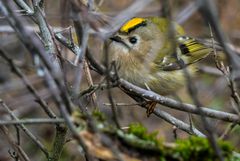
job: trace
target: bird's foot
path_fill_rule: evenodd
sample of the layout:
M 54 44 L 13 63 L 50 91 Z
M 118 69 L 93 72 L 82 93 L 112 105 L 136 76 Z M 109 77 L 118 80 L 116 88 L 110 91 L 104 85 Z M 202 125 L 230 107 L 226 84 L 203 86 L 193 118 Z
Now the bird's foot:
M 155 108 L 157 104 L 157 102 L 153 101 L 148 101 L 145 103 L 145 107 L 147 107 L 147 112 L 146 110 L 147 116 L 148 117 L 153 113 Z

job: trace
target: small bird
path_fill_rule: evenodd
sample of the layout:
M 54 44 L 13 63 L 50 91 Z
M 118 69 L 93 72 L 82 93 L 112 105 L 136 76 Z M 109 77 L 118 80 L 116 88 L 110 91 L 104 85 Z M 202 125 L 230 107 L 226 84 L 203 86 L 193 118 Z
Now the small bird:
M 116 34 L 111 37 L 108 49 L 110 61 L 115 61 L 119 76 L 136 85 L 155 92 L 162 95 L 168 95 L 175 92 L 185 84 L 185 76 L 182 69 L 186 68 L 191 76 L 195 74 L 197 70 L 195 63 L 209 55 L 214 50 L 210 47 L 208 47 L 201 42 L 191 37 L 185 35 L 183 28 L 180 25 L 165 18 L 153 17 L 144 18 L 136 17 L 126 22 L 119 30 Z M 152 102 L 147 110 L 148 117 L 154 110 L 156 103 Z M 171 27 L 174 34 L 171 33 Z

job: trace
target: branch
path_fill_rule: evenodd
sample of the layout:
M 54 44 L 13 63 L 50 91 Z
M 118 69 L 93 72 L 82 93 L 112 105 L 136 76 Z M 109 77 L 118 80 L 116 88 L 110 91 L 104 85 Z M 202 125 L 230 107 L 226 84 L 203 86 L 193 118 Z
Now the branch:
M 127 80 L 120 79 L 119 82 L 119 86 L 125 90 L 134 94 L 138 96 L 146 98 L 153 101 L 157 102 L 162 105 L 178 110 L 193 113 L 199 115 L 200 115 L 199 110 L 193 105 L 185 103 L 182 103 L 170 98 L 159 95 L 154 92 L 143 89 L 132 84 L 126 81 Z M 229 122 L 240 123 L 240 120 L 238 115 L 220 111 L 215 110 L 205 107 L 201 107 L 202 111 L 202 114 L 205 116 L 217 119 Z
M 63 146 L 64 146 L 67 133 L 67 127 L 63 126 L 56 126 L 56 131 L 55 138 L 53 144 L 52 150 L 49 156 L 48 161 L 59 161 L 63 148 Z
M 228 44 L 229 44 L 229 40 L 228 39 L 224 33 L 219 22 L 219 20 L 217 14 L 217 10 L 215 5 L 213 1 L 203 0 L 196 0 L 197 5 L 199 5 L 199 8 L 205 20 L 207 20 L 207 23 L 210 23 L 216 35 L 216 37 L 223 48 L 224 52 L 225 53 L 229 63 L 232 67 L 233 72 L 231 76 L 235 79 L 236 78 L 240 76 L 239 72 L 240 66 L 240 59 L 237 55 L 231 48 Z
M 35 14 L 34 13 L 32 9 L 22 0 L 14 0 L 16 4 L 20 7 L 25 10 L 26 14 L 31 15 Z
M 43 63 L 48 70 L 50 75 L 47 81 L 50 81 L 54 83 L 58 87 L 57 91 L 53 92 L 55 101 L 58 102 L 63 102 L 68 110 L 68 112 L 70 112 L 72 107 L 71 108 L 71 103 L 65 86 L 62 77 L 63 77 L 59 67 L 56 63 L 52 63 L 51 60 L 51 54 L 46 52 L 41 42 L 38 37 L 37 37 L 33 31 L 29 31 L 25 26 L 25 24 L 27 24 L 26 20 L 21 17 L 18 17 L 14 11 L 14 6 L 12 2 L 13 1 L 0 1 L 0 10 L 7 19 L 9 23 L 14 29 L 16 32 L 18 36 L 25 46 L 29 51 L 32 54 L 38 55 L 41 59 Z M 60 95 L 59 97 L 59 93 L 60 91 Z
M 36 89 L 32 86 L 30 82 L 22 72 L 14 63 L 12 59 L 10 59 L 0 48 L 0 54 L 8 63 L 12 69 L 12 70 L 17 76 L 21 78 L 23 82 L 26 86 L 27 88 L 33 95 L 36 99 L 36 100 L 41 106 L 47 115 L 51 118 L 56 118 L 56 116 L 53 112 L 48 106 L 47 104 L 41 97 L 38 93 Z
M 37 145 L 46 156 L 48 158 L 49 155 L 47 150 L 44 146 L 39 140 L 39 139 L 30 132 L 25 126 L 26 125 L 20 124 L 19 125 L 19 126 L 28 137 Z M 19 121 L 19 120 L 15 115 L 4 102 L 0 99 L 0 104 L 9 114 L 14 120 Z
M 29 119 L 13 120 L 8 121 L 2 120 L 0 120 L 0 125 L 18 125 L 23 124 L 27 125 L 38 124 L 54 124 L 65 123 L 64 119 L 58 119 L 60 118 L 54 119 L 39 118 L 37 119 Z
M 157 116 L 161 118 L 167 122 L 186 132 L 191 135 L 194 135 L 202 137 L 206 137 L 203 133 L 194 127 L 193 127 L 190 125 L 174 117 L 168 113 L 159 109 L 155 109 L 153 113 Z
M 16 153 L 17 151 L 17 156 L 21 159 L 19 160 L 26 161 L 30 161 L 30 160 L 27 155 L 21 147 L 15 143 L 15 142 L 12 135 L 9 133 L 8 129 L 4 126 L 0 126 L 0 129 L 5 136 L 6 136 L 7 140 L 14 150 Z

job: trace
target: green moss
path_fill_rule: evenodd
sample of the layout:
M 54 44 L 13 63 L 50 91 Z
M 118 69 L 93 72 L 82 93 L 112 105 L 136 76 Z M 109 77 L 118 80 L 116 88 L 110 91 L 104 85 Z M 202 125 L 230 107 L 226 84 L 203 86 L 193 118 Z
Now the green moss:
M 104 112 L 103 114 L 100 110 L 96 109 L 97 110 L 93 110 L 92 115 L 96 120 L 102 122 L 106 121 L 106 115 L 105 117 Z
M 141 139 L 135 135 L 130 133 L 128 134 L 127 134 L 120 130 L 118 130 L 117 133 L 118 137 L 119 137 L 127 144 L 134 148 L 143 150 L 148 151 L 154 152 L 161 153 L 161 150 L 159 146 L 154 142 L 149 140 L 145 140 Z
M 128 133 L 131 134 L 132 134 L 136 136 L 141 139 L 148 141 L 154 142 L 156 145 L 160 145 L 160 141 L 161 142 L 157 137 L 158 133 L 158 131 L 152 132 L 153 133 L 148 133 L 146 128 L 142 125 L 138 123 L 134 123 L 129 125 Z
M 193 161 L 213 161 L 218 160 L 216 155 L 211 146 L 206 138 L 196 137 L 193 136 L 189 138 L 184 140 L 177 140 L 176 143 L 177 144 L 176 148 L 171 150 L 169 153 L 175 154 L 173 156 L 173 158 L 180 160 L 189 161 L 195 160 Z M 229 160 L 233 150 L 233 147 L 228 143 L 222 141 L 218 141 L 218 145 L 220 148 L 226 160 Z
M 153 148 L 144 148 L 146 149 L 151 149 L 157 152 L 156 158 L 159 158 L 156 160 L 163 161 L 167 160 L 182 161 L 217 161 L 218 159 L 212 147 L 209 143 L 208 139 L 200 137 L 194 136 L 192 136 L 187 139 L 178 140 L 177 139 L 175 143 L 172 144 L 175 146 L 170 147 L 164 146 L 164 144 L 162 140 L 158 138 L 157 137 L 158 132 L 156 132 L 148 133 L 146 128 L 142 125 L 138 123 L 134 123 L 136 124 L 130 124 L 128 132 L 128 135 L 131 135 L 131 141 L 132 145 L 134 142 L 134 147 L 140 147 L 141 149 L 147 146 L 147 147 L 151 147 Z M 233 150 L 234 150 L 233 146 L 229 143 L 224 141 L 218 140 L 220 141 L 217 141 L 219 148 L 220 148 L 224 158 L 227 161 L 240 161 L 239 153 L 234 153 L 239 155 L 233 155 Z M 140 145 L 136 146 L 136 137 L 138 140 L 137 144 L 138 143 Z M 140 144 L 139 138 L 140 139 L 142 140 L 144 144 Z M 129 138 L 128 141 L 130 140 Z
M 131 147 L 138 150 L 144 150 L 144 154 L 152 157 L 150 158 L 155 158 L 156 160 L 163 161 L 173 160 L 174 161 L 217 161 L 218 159 L 214 151 L 206 138 L 196 137 L 197 136 L 192 136 L 187 139 L 181 140 L 177 140 L 173 143 L 165 144 L 162 139 L 157 138 L 158 133 L 157 131 L 149 133 L 146 128 L 142 125 L 138 123 L 134 123 L 130 124 L 127 132 L 116 128 L 116 127 L 107 123 L 105 115 L 101 112 L 96 110 L 91 113 L 93 117 L 96 121 L 97 128 L 103 132 L 114 135 L 117 135 L 123 142 L 127 144 Z M 218 145 L 224 157 L 225 161 L 240 161 L 240 155 L 237 153 L 233 153 L 234 149 L 233 146 L 226 142 L 222 141 L 218 141 Z M 79 125 L 82 125 L 82 121 L 84 117 L 81 113 L 77 113 L 73 115 L 75 122 L 79 122 Z

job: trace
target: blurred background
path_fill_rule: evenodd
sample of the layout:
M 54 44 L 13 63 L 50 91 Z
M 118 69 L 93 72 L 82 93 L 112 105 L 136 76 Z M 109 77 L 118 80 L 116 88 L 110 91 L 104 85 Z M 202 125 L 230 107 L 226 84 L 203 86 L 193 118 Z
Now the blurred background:
M 199 62 L 199 75 L 193 79 L 198 91 L 198 96 L 203 106 L 219 110 L 230 112 L 234 112 L 230 91 L 226 80 L 215 67 L 212 57 Z M 20 118 L 38 118 L 47 117 L 41 109 L 32 95 L 25 87 L 21 79 L 12 73 L 9 65 L 0 56 L 0 97 L 14 112 Z M 158 131 L 160 137 L 168 142 L 175 141 L 173 130 L 175 130 L 178 138 L 185 138 L 190 135 L 180 130 L 177 130 L 170 124 L 159 118 L 154 115 L 147 117 L 146 110 L 133 104 L 137 103 L 130 98 L 119 89 L 114 88 L 112 93 L 115 101 L 119 105 L 117 109 L 118 118 L 122 127 L 126 127 L 131 123 L 140 123 L 147 127 L 149 132 Z M 57 114 L 58 110 L 54 104 L 50 94 L 49 90 L 45 85 L 42 77 L 38 76 L 29 53 L 24 47 L 8 24 L 4 17 L 0 15 L 0 48 L 4 50 L 14 61 L 23 72 L 38 91 L 40 95 Z M 171 11 L 173 20 L 179 22 L 185 30 L 187 35 L 200 38 L 210 38 L 210 31 L 209 27 L 194 6 L 196 4 L 191 0 L 170 0 Z M 236 48 L 240 48 L 240 0 L 215 0 L 217 6 L 220 23 L 224 31 Z M 63 30 L 73 25 L 70 18 L 71 14 L 68 1 L 60 0 L 52 0 L 50 1 L 45 1 L 45 9 L 47 22 L 57 31 Z M 96 0 L 95 2 L 98 7 L 98 12 L 106 15 L 109 20 L 135 1 L 127 0 L 118 1 L 114 0 Z M 31 132 L 37 136 L 47 147 L 50 146 L 54 133 L 53 125 L 29 125 Z M 44 160 L 44 157 L 38 148 L 30 141 L 26 135 L 21 132 L 21 140 L 26 151 L 35 161 Z M 96 91 L 97 101 L 97 107 L 108 116 L 112 115 L 105 89 Z M 157 16 L 161 15 L 162 6 L 160 1 L 154 1 L 149 5 L 144 7 L 144 9 L 135 16 Z M 92 34 L 89 41 L 89 47 L 97 60 L 101 61 L 102 41 Z M 71 64 L 66 61 L 64 65 L 66 79 L 70 90 L 73 84 L 76 68 Z M 230 141 L 236 147 L 240 148 L 240 140 L 239 135 L 240 129 L 237 125 L 224 139 Z M 168 112 L 177 118 L 189 124 L 189 114 L 158 105 L 157 107 Z M 221 136 L 229 125 L 229 123 L 217 120 L 209 119 L 217 135 Z M 0 161 L 6 161 L 10 160 L 7 143 L 2 139 L 0 139 Z M 75 146 L 70 143 L 65 146 L 62 160 L 64 160 L 64 156 L 68 156 L 69 161 L 74 160 L 76 151 Z M 176 93 L 176 96 L 168 96 L 175 99 L 179 99 L 184 102 L 193 103 L 187 91 L 184 88 Z M 59 45 L 65 59 L 71 62 L 75 57 L 73 53 L 65 48 L 61 45 Z M 103 77 L 91 70 L 94 84 L 99 84 L 103 79 Z M 194 124 L 198 129 L 203 130 L 202 123 L 198 116 L 192 115 Z M 82 98 L 84 105 L 90 109 L 94 108 L 89 97 Z M 1 120 L 8 120 L 10 117 L 3 108 L 0 108 L 0 116 Z M 84 75 L 82 78 L 81 90 L 88 89 L 88 84 Z M 29 19 L 27 26 L 34 30 L 38 31 L 37 26 Z M 9 126 L 9 131 L 14 132 L 15 131 L 13 126 Z M 3 138 L 2 134 L 0 132 L 0 138 Z M 193 11 L 193 15 L 188 13 Z

